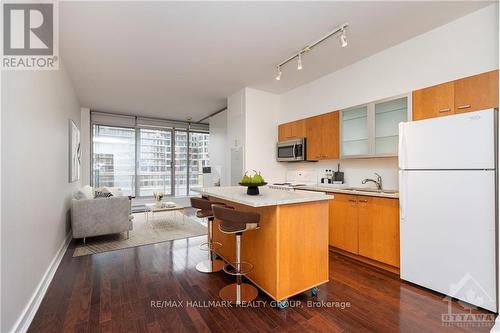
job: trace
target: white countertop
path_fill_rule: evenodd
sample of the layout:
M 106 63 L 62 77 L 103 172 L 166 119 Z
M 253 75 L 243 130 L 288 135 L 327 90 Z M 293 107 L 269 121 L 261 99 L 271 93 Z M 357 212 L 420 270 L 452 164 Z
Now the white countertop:
M 226 187 L 211 187 L 191 190 L 202 194 L 254 207 L 272 206 L 279 205 L 309 202 L 328 200 L 333 198 L 333 197 L 324 193 L 311 191 L 303 191 L 299 190 L 293 191 L 286 191 L 268 188 L 267 186 L 259 187 L 260 194 L 254 196 L 246 194 L 247 188 L 242 186 L 228 186 Z
M 302 190 L 323 192 L 338 193 L 369 196 L 391 198 L 399 198 L 399 192 L 392 193 L 386 192 L 380 192 L 364 191 L 361 189 L 352 190 L 354 189 L 348 189 L 348 186 L 340 186 L 317 184 L 319 185 L 305 186 L 301 186 L 300 189 Z

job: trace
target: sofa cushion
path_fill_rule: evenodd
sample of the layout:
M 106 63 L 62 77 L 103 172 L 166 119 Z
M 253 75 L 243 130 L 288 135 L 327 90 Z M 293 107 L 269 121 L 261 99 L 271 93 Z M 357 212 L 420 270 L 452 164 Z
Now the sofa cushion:
M 91 186 L 87 185 L 75 192 L 74 197 L 74 198 L 78 200 L 87 199 L 93 199 L 94 197 L 93 190 Z

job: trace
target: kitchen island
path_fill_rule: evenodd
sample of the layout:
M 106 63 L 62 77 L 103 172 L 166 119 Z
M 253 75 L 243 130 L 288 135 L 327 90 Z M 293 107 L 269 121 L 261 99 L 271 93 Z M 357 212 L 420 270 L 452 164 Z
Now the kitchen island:
M 254 268 L 246 277 L 274 300 L 281 301 L 302 292 L 314 288 L 328 281 L 328 213 L 329 201 L 333 197 L 323 193 L 306 191 L 285 191 L 264 187 L 260 189 L 260 195 L 254 196 L 246 195 L 246 187 L 214 187 L 197 190 L 212 201 L 222 202 L 233 207 L 238 210 L 256 212 L 261 215 L 260 229 L 243 233 L 241 243 L 241 259 L 252 264 Z M 235 236 L 231 234 L 225 234 L 219 231 L 217 218 L 214 222 L 214 231 L 213 240 L 223 245 L 215 252 L 227 262 L 235 262 Z

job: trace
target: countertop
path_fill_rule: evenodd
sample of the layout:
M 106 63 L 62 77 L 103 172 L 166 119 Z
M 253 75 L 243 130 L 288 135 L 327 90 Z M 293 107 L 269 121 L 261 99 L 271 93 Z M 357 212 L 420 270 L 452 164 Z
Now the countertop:
M 315 186 L 301 186 L 296 189 L 302 190 L 322 192 L 339 193 L 356 195 L 371 196 L 377 197 L 394 198 L 399 198 L 399 192 L 391 193 L 380 192 L 364 191 L 361 189 L 348 189 L 348 186 L 341 187 L 343 186 L 322 185 L 317 185 Z
M 303 191 L 299 190 L 291 191 L 286 191 L 268 188 L 267 186 L 259 187 L 260 194 L 254 196 L 246 194 L 247 188 L 242 186 L 229 186 L 225 187 L 211 187 L 191 190 L 202 194 L 254 207 L 259 207 L 280 205 L 289 204 L 309 202 L 328 200 L 333 198 L 332 196 L 327 194 L 313 191 Z

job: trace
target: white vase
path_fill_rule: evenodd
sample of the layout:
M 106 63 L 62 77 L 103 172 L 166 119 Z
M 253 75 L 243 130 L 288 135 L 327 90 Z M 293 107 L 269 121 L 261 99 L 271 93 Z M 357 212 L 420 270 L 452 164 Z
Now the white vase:
M 156 200 L 156 206 L 157 208 L 161 208 L 162 206 L 162 201 L 160 200 Z

